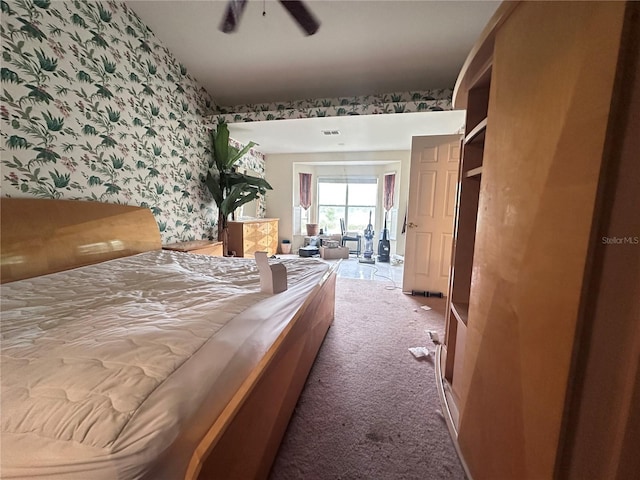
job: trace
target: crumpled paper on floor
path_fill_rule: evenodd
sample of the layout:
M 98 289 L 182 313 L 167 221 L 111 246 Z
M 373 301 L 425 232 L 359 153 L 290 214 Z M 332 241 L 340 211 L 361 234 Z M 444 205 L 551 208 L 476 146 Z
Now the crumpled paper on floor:
M 409 350 L 415 358 L 419 359 L 428 356 L 430 352 L 429 351 L 426 347 L 410 347 Z

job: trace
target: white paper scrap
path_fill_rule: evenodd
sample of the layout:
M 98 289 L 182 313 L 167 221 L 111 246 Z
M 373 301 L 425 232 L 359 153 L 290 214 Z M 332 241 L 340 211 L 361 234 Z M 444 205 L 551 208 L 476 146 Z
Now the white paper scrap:
M 424 310 L 431 310 L 431 307 L 425 305 L 420 307 L 423 309 Z
M 429 350 L 425 347 L 412 347 L 408 349 L 415 358 L 420 358 L 425 357 L 429 355 Z
M 269 264 L 268 258 L 266 252 L 255 252 L 255 260 L 259 271 L 260 277 L 261 291 L 267 293 L 276 294 L 287 290 L 287 271 L 285 266 L 281 263 Z

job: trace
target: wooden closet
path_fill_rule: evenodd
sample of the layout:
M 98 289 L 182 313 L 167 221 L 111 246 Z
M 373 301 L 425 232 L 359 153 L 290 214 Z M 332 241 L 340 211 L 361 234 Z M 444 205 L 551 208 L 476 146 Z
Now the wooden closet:
M 445 343 L 439 351 L 437 377 L 450 431 L 469 476 L 474 479 L 628 478 L 640 470 L 640 457 L 635 450 L 640 443 L 640 226 L 640 106 L 638 77 L 640 6 L 637 2 L 507 2 L 500 7 L 471 52 L 461 72 L 454 94 L 454 106 L 468 110 L 461 160 Z

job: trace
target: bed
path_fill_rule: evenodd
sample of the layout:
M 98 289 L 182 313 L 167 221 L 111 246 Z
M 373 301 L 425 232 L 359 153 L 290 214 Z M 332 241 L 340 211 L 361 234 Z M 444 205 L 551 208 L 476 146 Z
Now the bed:
M 2 303 L 1 478 L 93 479 L 241 479 L 266 478 L 302 388 L 334 314 L 336 266 L 314 259 L 284 260 L 289 276 L 289 290 L 273 296 L 260 292 L 258 271 L 253 259 L 221 258 L 162 250 L 156 223 L 149 209 L 91 202 L 2 198 L 0 202 L 2 266 Z

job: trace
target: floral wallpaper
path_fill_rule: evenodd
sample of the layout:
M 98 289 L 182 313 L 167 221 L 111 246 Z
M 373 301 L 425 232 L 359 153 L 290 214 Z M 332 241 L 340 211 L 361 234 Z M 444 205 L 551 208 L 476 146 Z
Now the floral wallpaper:
M 158 223 L 164 243 L 205 238 L 212 234 L 217 217 L 216 208 L 202 181 L 208 167 L 211 120 L 215 107 L 209 95 L 161 43 L 126 4 L 121 2 L 26 0 L 0 0 L 2 11 L 1 123 L 1 192 L 2 196 L 78 199 L 146 206 L 152 210 Z M 253 149 L 241 162 L 248 168 L 264 174 L 264 156 Z
M 320 99 L 311 99 L 277 103 L 240 105 L 231 107 L 218 107 L 214 115 L 226 119 L 229 123 L 238 122 L 263 121 L 285 119 L 336 116 L 401 113 L 452 110 L 452 89 L 437 89 L 424 91 L 393 93 L 352 97 L 344 97 Z

